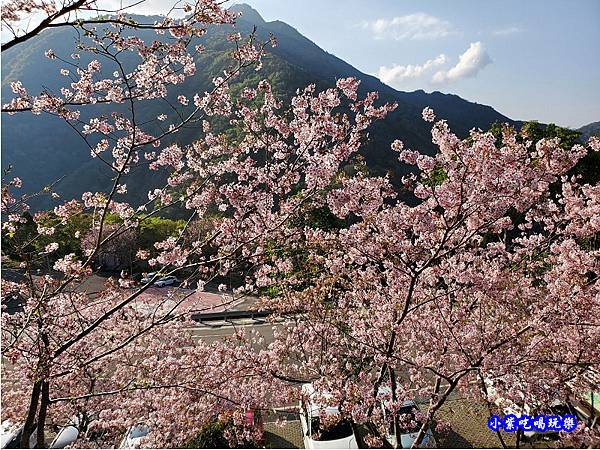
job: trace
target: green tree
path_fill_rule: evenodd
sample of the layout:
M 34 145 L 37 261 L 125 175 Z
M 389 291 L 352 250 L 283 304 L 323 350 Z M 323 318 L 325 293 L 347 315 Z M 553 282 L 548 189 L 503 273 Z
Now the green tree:
M 153 251 L 155 242 L 160 242 L 172 236 L 176 237 L 179 236 L 179 232 L 185 228 L 185 221 L 181 220 L 175 220 L 159 217 L 151 217 L 141 221 L 139 228 L 138 247 L 144 249 Z

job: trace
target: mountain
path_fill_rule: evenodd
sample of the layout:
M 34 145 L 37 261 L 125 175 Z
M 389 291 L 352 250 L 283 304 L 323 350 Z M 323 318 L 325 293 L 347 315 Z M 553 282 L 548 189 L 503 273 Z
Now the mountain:
M 332 86 L 338 78 L 352 76 L 362 80 L 360 92 L 378 91 L 382 101 L 396 101 L 400 106 L 383 122 L 376 124 L 370 133 L 370 140 L 361 151 L 369 168 L 375 174 L 390 173 L 396 183 L 409 169 L 399 162 L 389 146 L 393 139 L 402 139 L 406 146 L 431 154 L 435 151 L 430 139 L 430 126 L 421 119 L 421 110 L 427 106 L 433 107 L 438 117 L 445 118 L 456 133 L 464 137 L 472 127 L 487 129 L 494 122 L 517 123 L 487 106 L 471 102 L 454 95 L 423 91 L 407 92 L 398 91 L 380 82 L 377 78 L 363 73 L 344 61 L 323 50 L 292 27 L 281 21 L 265 22 L 259 13 L 247 5 L 240 4 L 231 7 L 242 14 L 235 27 L 242 35 L 250 33 L 255 27 L 260 40 L 266 40 L 271 32 L 277 39 L 278 44 L 265 59 L 261 71 L 248 70 L 234 88 L 254 84 L 262 78 L 269 79 L 276 93 L 285 99 L 289 99 L 297 89 L 314 82 L 320 90 Z M 64 176 L 56 188 L 64 198 L 79 197 L 84 190 L 104 190 L 111 181 L 112 174 L 99 160 L 90 158 L 89 149 L 76 132 L 54 117 L 39 118 L 28 113 L 2 117 L 2 168 L 13 167 L 13 176 L 19 176 L 31 193 Z M 44 51 L 51 48 L 59 55 L 69 56 L 73 50 L 76 35 L 73 29 L 57 28 L 44 31 L 39 36 L 2 53 L 2 98 L 3 104 L 12 97 L 10 82 L 18 79 L 32 92 L 46 89 L 57 91 L 65 82 L 65 77 L 57 73 L 62 65 L 44 58 Z M 181 86 L 180 90 L 171 94 L 170 100 L 181 94 L 192 97 L 195 92 L 203 92 L 210 88 L 212 78 L 221 74 L 227 63 L 226 53 L 231 50 L 232 44 L 223 38 L 234 30 L 228 26 L 213 26 L 208 34 L 198 39 L 207 50 L 196 58 L 197 74 Z M 129 201 L 141 201 L 156 181 L 146 176 L 145 168 L 139 168 L 128 176 Z M 164 103 L 160 100 L 145 103 L 140 120 L 153 118 L 164 112 Z M 184 145 L 198 136 L 198 130 L 191 128 L 178 135 L 177 140 Z M 98 106 L 82 114 L 82 119 L 109 111 L 106 107 Z M 156 39 L 156 34 L 148 30 L 136 30 L 129 33 L 145 38 Z M 46 208 L 51 204 L 41 200 L 33 204 L 33 208 Z M 103 61 L 103 73 L 110 74 L 115 68 Z M 83 53 L 80 62 L 85 64 L 89 59 Z M 124 64 L 134 63 L 132 59 Z
M 600 120 L 583 126 L 576 130 L 581 133 L 580 138 L 583 142 L 587 141 L 590 137 L 595 136 L 600 136 Z

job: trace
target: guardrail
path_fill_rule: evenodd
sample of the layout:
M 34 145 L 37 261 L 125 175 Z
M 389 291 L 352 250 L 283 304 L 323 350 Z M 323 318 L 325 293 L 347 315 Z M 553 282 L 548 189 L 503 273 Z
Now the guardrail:
M 270 315 L 273 311 L 264 311 L 251 310 L 247 311 L 226 311 L 206 313 L 191 313 L 191 319 L 198 322 L 213 321 L 221 320 L 226 321 L 237 319 L 247 319 L 264 318 Z

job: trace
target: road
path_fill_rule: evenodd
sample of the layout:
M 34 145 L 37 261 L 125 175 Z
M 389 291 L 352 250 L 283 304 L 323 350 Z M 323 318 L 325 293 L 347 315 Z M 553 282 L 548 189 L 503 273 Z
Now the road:
M 215 322 L 210 322 L 210 324 L 202 324 L 189 328 L 195 340 L 201 340 L 207 343 L 211 343 L 216 341 L 220 341 L 228 337 L 231 337 L 237 329 L 243 328 L 247 329 L 251 328 L 260 333 L 264 337 L 264 341 L 266 345 L 270 344 L 274 340 L 273 335 L 273 324 L 249 319 L 236 320 L 233 324 L 227 324 L 223 321 Z

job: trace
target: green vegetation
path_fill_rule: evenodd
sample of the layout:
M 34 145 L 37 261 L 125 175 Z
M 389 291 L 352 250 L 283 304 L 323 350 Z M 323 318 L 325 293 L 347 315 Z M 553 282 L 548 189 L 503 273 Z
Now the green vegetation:
M 150 217 L 141 222 L 138 228 L 138 245 L 140 249 L 150 250 L 154 249 L 154 243 L 167 239 L 169 237 L 177 237 L 180 231 L 184 229 L 186 222 L 182 220 L 175 220 L 159 217 Z
M 83 257 L 82 242 L 91 230 L 92 226 L 92 214 L 82 213 L 70 217 L 65 223 L 61 223 L 61 219 L 52 212 L 48 212 L 38 221 L 40 226 L 56 229 L 52 235 L 38 235 L 38 226 L 29 212 L 23 215 L 24 221 L 14 233 L 4 235 L 2 239 L 5 254 L 9 259 L 8 264 L 16 268 L 20 262 L 27 261 L 33 266 L 46 269 L 52 266 L 53 262 L 67 254 L 74 253 L 79 258 Z M 184 228 L 186 221 L 157 217 L 152 217 L 141 221 L 137 229 L 132 234 L 134 241 L 130 243 L 129 247 L 147 250 L 155 254 L 154 244 L 173 236 L 177 237 Z M 108 213 L 106 220 L 106 228 L 123 223 L 117 216 Z M 60 244 L 58 250 L 50 254 L 45 254 L 45 247 L 52 243 Z M 119 246 L 112 245 L 110 251 L 115 252 Z
M 333 214 L 327 206 L 320 207 L 305 210 L 303 217 L 300 217 L 294 225 L 301 226 L 306 226 L 315 229 L 320 229 L 327 231 L 337 230 L 343 228 L 346 223 Z
M 522 124 L 519 135 L 516 138 L 521 142 L 527 140 L 531 140 L 534 144 L 543 139 L 550 139 L 559 138 L 561 147 L 565 149 L 570 149 L 575 145 L 581 143 L 585 144 L 590 135 L 593 135 L 595 128 L 590 128 L 584 132 L 561 127 L 553 123 L 545 125 L 535 121 L 530 121 Z M 600 181 L 600 153 L 591 151 L 577 163 L 575 167 L 567 174 L 570 176 L 580 176 L 580 183 L 586 183 L 593 184 Z M 494 123 L 489 130 L 496 138 L 496 144 L 498 148 L 501 144 L 502 131 L 505 124 L 498 123 Z
M 91 214 L 79 214 L 71 217 L 62 225 L 61 219 L 52 212 L 47 213 L 39 222 L 41 226 L 55 229 L 54 235 L 42 235 L 38 237 L 37 226 L 30 213 L 25 212 L 22 217 L 26 221 L 20 225 L 14 233 L 4 234 L 2 238 L 2 245 L 7 255 L 14 261 L 21 261 L 28 259 L 32 261 L 38 259 L 39 255 L 44 252 L 45 247 L 52 242 L 57 242 L 60 246 L 58 251 L 53 254 L 54 259 L 65 256 L 66 254 L 75 253 L 78 257 L 82 256 L 80 245 L 80 240 L 77 236 L 83 237 L 91 228 Z
M 200 449 L 217 448 L 237 448 L 239 447 L 232 447 L 230 442 L 226 438 L 227 434 L 237 439 L 239 444 L 243 444 L 239 448 L 258 448 L 262 447 L 261 442 L 257 442 L 243 438 L 239 434 L 244 434 L 244 430 L 248 429 L 248 425 L 236 425 L 233 420 L 228 414 L 224 414 L 215 419 L 205 422 L 196 436 L 188 441 L 182 448 L 196 448 Z M 262 433 L 256 433 L 256 436 L 260 436 Z
M 554 124 L 542 125 L 534 121 L 527 122 L 522 126 L 521 133 L 526 138 L 536 142 L 544 138 L 548 139 L 559 138 L 561 141 L 561 148 L 568 149 L 581 142 L 581 132 L 560 127 Z M 600 153 L 591 151 L 577 163 L 575 167 L 567 174 L 570 176 L 580 176 L 580 182 L 592 184 L 597 183 L 600 179 Z
M 184 448 L 188 448 L 192 449 L 197 448 L 229 448 L 228 443 L 224 436 L 225 424 L 217 419 L 212 421 L 209 421 L 204 424 L 197 435 L 185 444 Z
M 428 177 L 423 177 L 421 181 L 424 186 L 440 186 L 448 177 L 445 171 L 440 167 L 435 167 L 430 173 Z

